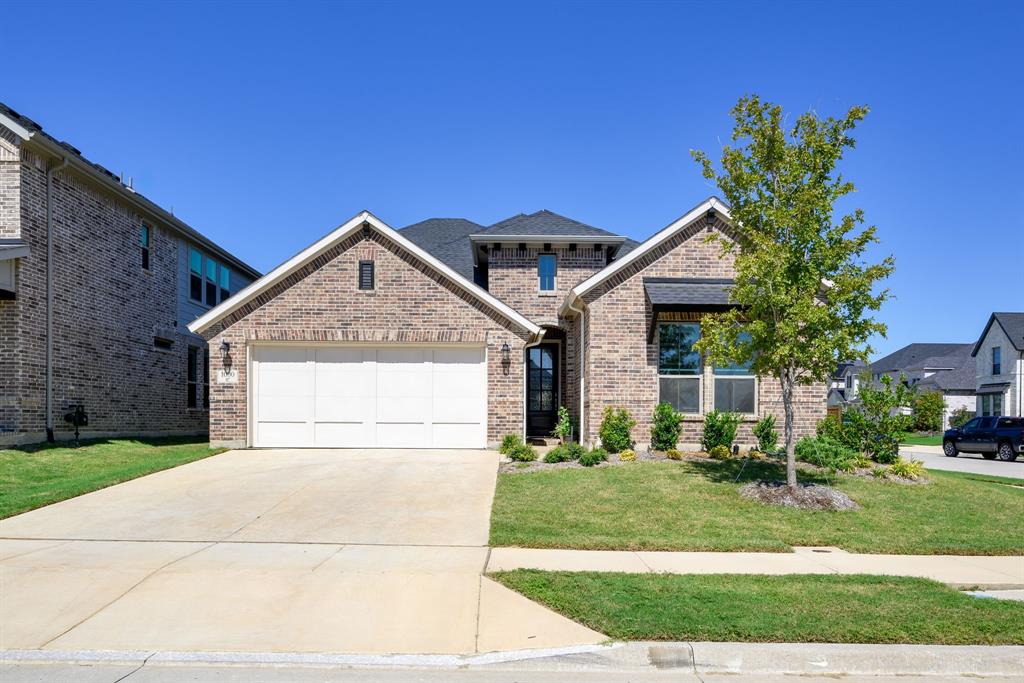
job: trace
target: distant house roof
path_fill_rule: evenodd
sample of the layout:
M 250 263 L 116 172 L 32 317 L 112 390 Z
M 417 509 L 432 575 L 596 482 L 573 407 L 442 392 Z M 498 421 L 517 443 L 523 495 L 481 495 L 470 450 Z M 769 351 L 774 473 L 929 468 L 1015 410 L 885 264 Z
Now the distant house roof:
M 925 388 L 931 387 L 943 391 L 974 391 L 976 386 L 976 363 L 970 351 L 970 345 L 964 345 L 965 347 L 952 354 L 925 359 L 922 363 L 922 367 L 941 368 L 953 368 L 948 370 L 941 370 L 924 379 L 917 386 Z
M 490 237 L 511 236 L 546 236 L 606 238 L 611 242 L 622 242 L 624 238 L 611 232 L 585 224 L 547 210 L 541 210 L 531 214 L 519 214 L 498 222 L 479 231 L 478 235 Z
M 912 368 L 939 367 L 948 367 L 940 365 L 925 365 L 925 361 L 931 362 L 939 358 L 945 358 L 964 350 L 971 348 L 972 344 L 952 343 L 913 343 L 876 361 L 870 365 L 871 372 L 876 374 L 901 371 Z
M 834 378 L 842 378 L 846 376 L 847 372 L 852 370 L 857 371 L 868 366 L 861 360 L 855 360 L 853 361 L 844 361 L 839 363 L 836 370 L 833 375 Z
M 402 235 L 439 259 L 471 281 L 474 279 L 474 267 L 472 251 L 469 235 L 482 230 L 482 226 L 466 219 L 458 218 L 431 218 L 400 229 Z
M 1016 350 L 1024 352 L 1024 312 L 993 312 L 990 318 L 977 342 L 973 347 L 971 355 L 975 357 L 994 322 L 998 322 Z

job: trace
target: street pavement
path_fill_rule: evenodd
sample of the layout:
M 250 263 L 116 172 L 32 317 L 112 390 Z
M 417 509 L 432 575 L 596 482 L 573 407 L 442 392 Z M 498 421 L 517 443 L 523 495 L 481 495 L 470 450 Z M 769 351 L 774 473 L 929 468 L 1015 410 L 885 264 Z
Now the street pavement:
M 900 452 L 904 458 L 922 461 L 927 469 L 961 472 L 1024 479 L 1024 456 L 1019 457 L 1016 462 L 1005 462 L 998 460 L 988 460 L 977 454 L 960 453 L 957 457 L 946 457 L 939 446 L 902 446 Z

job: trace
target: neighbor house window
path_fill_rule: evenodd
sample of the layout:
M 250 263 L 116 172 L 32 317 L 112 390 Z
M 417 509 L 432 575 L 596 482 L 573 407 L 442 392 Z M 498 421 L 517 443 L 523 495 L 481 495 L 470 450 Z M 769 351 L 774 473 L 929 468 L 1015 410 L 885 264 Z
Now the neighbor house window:
M 200 349 L 194 346 L 188 346 L 187 369 L 187 408 L 197 408 L 198 373 L 199 353 Z
M 375 282 L 374 261 L 359 261 L 358 288 L 361 290 L 373 290 L 375 286 Z
M 750 362 L 739 365 L 729 365 L 714 368 L 714 403 L 715 409 L 721 411 L 751 414 L 755 412 L 756 380 L 750 369 Z M 750 338 L 748 334 L 740 333 L 740 341 L 749 342 Z
M 146 224 L 142 224 L 140 228 L 140 236 L 141 264 L 142 268 L 148 270 L 150 267 L 150 252 L 151 230 Z
M 981 396 L 981 406 L 982 416 L 998 416 L 1002 414 L 1003 406 L 1002 407 L 1003 398 L 1002 394 L 985 394 Z
M 992 347 L 992 375 L 1001 375 L 1001 347 Z
M 701 412 L 700 408 L 702 359 L 700 353 L 692 347 L 700 338 L 700 323 L 663 323 L 658 327 L 659 339 L 659 401 L 671 404 L 675 410 L 682 413 L 697 414 Z
M 546 292 L 555 290 L 556 267 L 556 256 L 553 254 L 543 254 L 538 256 L 538 267 L 539 291 Z
M 230 286 L 230 270 L 202 252 L 190 246 L 189 251 L 189 297 L 194 301 L 212 307 L 225 300 L 231 295 Z

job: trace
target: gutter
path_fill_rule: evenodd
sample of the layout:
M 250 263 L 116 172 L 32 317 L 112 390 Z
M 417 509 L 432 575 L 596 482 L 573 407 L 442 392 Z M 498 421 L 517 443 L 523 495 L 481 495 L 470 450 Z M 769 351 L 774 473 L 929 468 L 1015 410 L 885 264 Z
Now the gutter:
M 51 443 L 55 441 L 54 434 L 53 407 L 53 281 L 54 274 L 53 259 L 53 205 L 52 190 L 54 174 L 68 166 L 68 159 L 65 155 L 61 160 L 59 164 L 50 166 L 46 172 L 46 308 L 45 349 L 45 426 L 47 441 Z
M 567 300 L 568 309 L 579 314 L 579 352 L 578 350 L 580 364 L 579 369 L 579 442 L 582 446 L 584 442 L 585 427 L 586 423 L 585 406 L 585 308 L 576 309 L 575 304 L 578 299 L 575 297 Z

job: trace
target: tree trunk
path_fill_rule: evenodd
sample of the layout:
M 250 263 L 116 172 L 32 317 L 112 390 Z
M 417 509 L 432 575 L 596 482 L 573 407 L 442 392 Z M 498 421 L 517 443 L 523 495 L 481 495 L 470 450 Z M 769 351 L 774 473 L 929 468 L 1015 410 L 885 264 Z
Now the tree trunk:
M 792 373 L 788 370 L 780 373 L 780 379 L 784 412 L 784 434 L 786 453 L 786 467 L 787 485 L 794 488 L 797 484 L 795 452 L 795 440 L 793 395 L 795 384 Z

